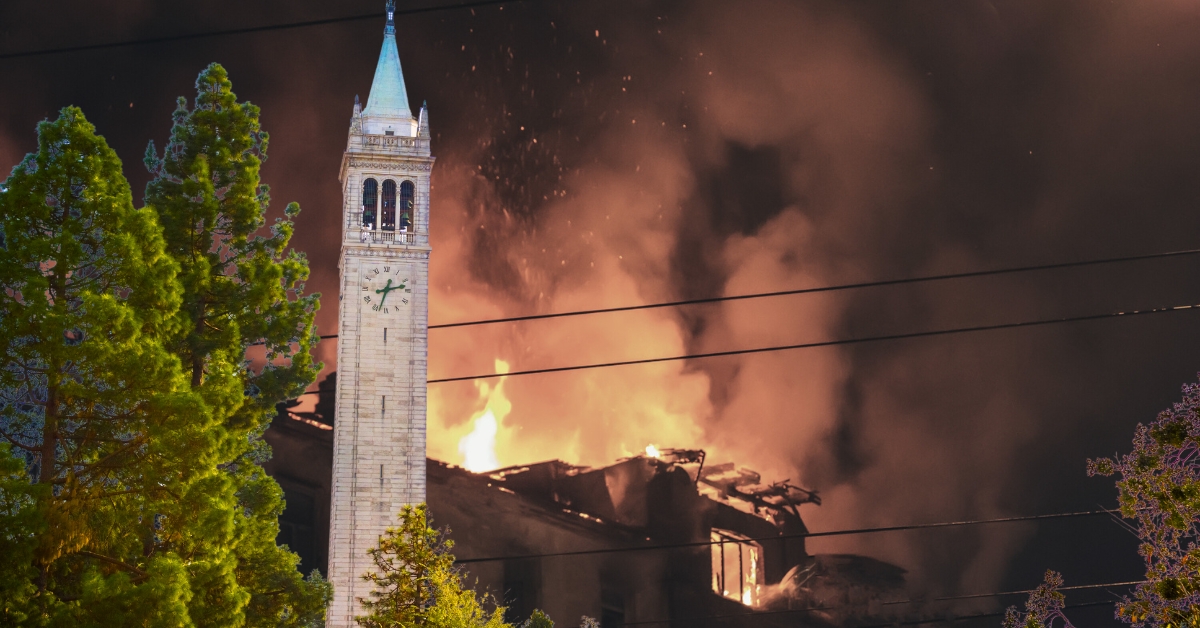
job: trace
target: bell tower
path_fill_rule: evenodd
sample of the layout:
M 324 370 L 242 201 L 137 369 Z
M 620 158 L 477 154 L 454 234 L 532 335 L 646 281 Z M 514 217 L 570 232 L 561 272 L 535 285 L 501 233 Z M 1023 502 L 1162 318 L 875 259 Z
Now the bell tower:
M 368 553 L 404 505 L 425 502 L 426 408 L 430 178 L 433 161 L 426 107 L 412 116 L 395 40 L 394 0 L 388 0 L 383 44 L 365 109 L 356 98 L 339 176 L 343 191 L 340 305 L 329 571 L 335 594 L 326 619 L 328 628 L 351 628 L 362 611 L 358 599 L 368 597 L 370 585 L 360 578 L 372 566 Z

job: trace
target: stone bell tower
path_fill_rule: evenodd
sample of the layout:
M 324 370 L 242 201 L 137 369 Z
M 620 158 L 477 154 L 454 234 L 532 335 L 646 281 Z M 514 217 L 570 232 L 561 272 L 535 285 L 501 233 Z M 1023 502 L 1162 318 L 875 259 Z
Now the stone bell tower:
M 389 0 L 382 48 L 365 108 L 356 99 L 339 177 L 343 192 L 338 364 L 329 562 L 329 579 L 335 587 L 326 625 L 331 628 L 350 628 L 362 610 L 357 599 L 369 596 L 369 585 L 360 578 L 372 565 L 367 552 L 389 525 L 394 525 L 401 506 L 425 501 L 426 410 L 428 287 L 431 153 L 428 120 L 424 105 L 415 118 L 410 108 L 395 39 L 394 0 Z

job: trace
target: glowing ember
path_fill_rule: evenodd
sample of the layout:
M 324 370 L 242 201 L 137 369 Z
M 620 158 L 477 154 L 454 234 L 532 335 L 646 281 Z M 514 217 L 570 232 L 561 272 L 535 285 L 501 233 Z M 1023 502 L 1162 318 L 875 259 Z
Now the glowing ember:
M 656 458 L 656 459 L 661 457 L 661 453 L 657 447 L 652 444 L 648 444 L 645 449 L 645 454 L 647 457 Z
M 476 382 L 481 398 L 486 400 L 484 409 L 472 417 L 473 430 L 459 440 L 458 451 L 463 457 L 462 466 L 470 471 L 478 473 L 498 469 L 501 465 L 496 454 L 496 438 L 504 420 L 511 411 L 512 405 L 505 396 L 503 389 L 505 378 L 500 378 L 493 389 L 487 382 Z M 495 363 L 496 373 L 507 373 L 510 367 L 507 362 L 497 359 Z

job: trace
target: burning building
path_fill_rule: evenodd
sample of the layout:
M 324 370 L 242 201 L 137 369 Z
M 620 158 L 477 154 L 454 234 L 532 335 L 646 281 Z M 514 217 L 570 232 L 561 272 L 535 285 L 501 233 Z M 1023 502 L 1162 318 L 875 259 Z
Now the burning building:
M 861 556 L 812 556 L 806 551 L 801 506 L 821 504 L 817 492 L 785 482 L 765 483 L 757 473 L 731 464 L 711 464 L 702 450 L 648 449 L 645 453 L 596 469 L 554 460 L 479 473 L 433 459 L 427 460 L 428 504 L 436 525 L 446 527 L 456 555 L 470 582 L 507 604 L 512 619 L 527 617 L 535 607 L 566 623 L 585 614 L 599 619 L 602 626 L 638 625 L 696 625 L 701 618 L 721 616 L 723 625 L 771 626 L 832 625 L 879 611 L 871 602 L 903 597 L 903 570 Z M 296 413 L 283 408 L 265 436 L 276 454 L 266 467 L 286 491 L 287 507 L 281 519 L 280 540 L 302 556 L 301 569 L 325 569 L 328 558 L 328 521 L 332 452 L 332 423 L 319 402 L 314 413 Z

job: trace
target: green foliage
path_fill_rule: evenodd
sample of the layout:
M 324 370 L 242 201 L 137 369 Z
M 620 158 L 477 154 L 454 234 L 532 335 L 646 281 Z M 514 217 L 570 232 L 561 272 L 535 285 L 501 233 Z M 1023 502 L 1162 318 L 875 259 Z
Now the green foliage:
M 136 210 L 118 159 L 77 108 L 65 108 L 57 120 L 38 125 L 39 152 L 27 156 L 0 188 L 0 287 L 0 486 L 0 624 L 18 626 L 206 626 L 237 627 L 314 626 L 322 623 L 332 588 L 317 574 L 301 577 L 294 553 L 275 545 L 282 492 L 257 463 L 267 453 L 260 437 L 270 407 L 312 382 L 316 369 L 309 354 L 315 297 L 298 297 L 308 268 L 299 254 L 284 254 L 296 209 L 265 238 L 249 237 L 262 222 L 266 193 L 257 186 L 258 158 L 241 154 L 265 149 L 265 136 L 256 136 L 258 110 L 236 104 L 217 65 L 200 76 L 201 99 L 195 111 L 178 112 L 170 150 L 147 195 L 161 206 Z M 246 346 L 254 341 L 264 342 L 271 365 L 254 371 L 243 365 Z M 175 168 L 189 159 L 195 170 Z
M 535 609 L 527 620 L 520 625 L 520 628 L 554 628 L 554 623 L 544 612 L 538 609 Z
M 0 196 L 0 217 L 6 248 L 0 268 L 0 434 L 9 445 L 0 464 L 0 535 L 6 551 L 0 569 L 0 585 L 5 588 L 4 614 L 8 625 L 52 626 L 145 625 L 192 625 L 182 605 L 193 596 L 185 585 L 193 570 L 181 560 L 180 538 L 219 543 L 223 533 L 217 521 L 187 528 L 186 496 L 211 480 L 214 470 L 213 418 L 203 401 L 190 389 L 178 362 L 164 344 L 175 330 L 180 294 L 175 262 L 163 253 L 163 242 L 153 212 L 134 209 L 119 160 L 78 109 L 67 107 L 56 120 L 38 126 L 38 152 L 27 156 L 9 177 Z
M 289 203 L 283 219 L 276 219 L 267 236 L 255 235 L 264 225 L 269 198 L 268 187 L 260 183 L 259 169 L 266 156 L 269 135 L 260 128 L 258 106 L 238 102 L 224 67 L 214 63 L 201 72 L 196 81 L 197 95 L 193 109 L 182 96 L 174 113 L 170 140 L 161 159 L 150 142 L 144 161 L 153 176 L 146 189 L 145 202 L 156 212 L 163 227 L 168 252 L 178 263 L 184 288 L 182 309 L 187 321 L 172 339 L 173 347 L 191 373 L 192 385 L 203 388 L 209 378 L 227 373 L 239 379 L 245 394 L 226 399 L 222 408 L 230 426 L 243 431 L 255 430 L 274 412 L 275 404 L 296 396 L 312 383 L 318 371 L 309 351 L 316 339 L 313 320 L 320 295 L 301 295 L 309 270 L 304 254 L 288 249 L 299 207 Z M 269 362 L 258 371 L 241 366 L 245 349 L 253 344 L 263 344 Z
M 1131 452 L 1123 456 L 1088 461 L 1089 475 L 1120 475 L 1118 482 L 1120 511 L 1123 516 L 1135 521 L 1140 544 L 1139 551 L 1146 565 L 1146 582 L 1137 587 L 1133 596 L 1124 598 L 1118 606 L 1118 616 L 1135 626 L 1200 626 L 1200 548 L 1196 547 L 1200 533 L 1200 385 L 1190 384 L 1183 387 L 1183 400 L 1163 412 L 1148 426 L 1138 424 Z
M 1007 607 L 1002 628 L 1053 628 L 1055 620 L 1061 621 L 1063 628 L 1073 628 L 1072 624 L 1063 612 L 1065 597 L 1059 590 L 1063 584 L 1063 579 L 1060 573 L 1049 570 L 1045 573 L 1044 581 L 1030 596 L 1026 603 L 1026 612 L 1022 614 L 1013 607 Z
M 454 567 L 454 558 L 449 552 L 453 542 L 442 539 L 441 534 L 430 526 L 425 504 L 414 506 L 405 506 L 399 515 L 399 526 L 388 529 L 380 539 L 378 547 L 368 550 L 376 566 L 376 570 L 362 576 L 375 587 L 370 596 L 359 600 L 368 614 L 356 618 L 356 623 L 365 628 L 395 628 L 426 625 L 431 628 L 513 628 L 503 621 L 504 607 L 496 606 L 491 598 L 464 587 L 460 573 Z M 490 613 L 484 606 L 492 606 Z
M 321 622 L 332 588 L 315 573 L 303 580 L 296 570 L 297 557 L 287 549 L 275 546 L 283 496 L 277 484 L 264 473 L 259 463 L 270 455 L 261 438 L 277 403 L 299 395 L 315 378 L 320 366 L 313 363 L 310 351 L 316 339 L 314 321 L 319 295 L 301 295 L 309 272 L 304 255 L 288 248 L 299 207 L 293 202 L 269 229 L 269 235 L 256 235 L 265 225 L 269 194 L 258 173 L 267 152 L 268 136 L 259 125 L 259 108 L 238 101 L 224 67 L 212 63 L 196 79 L 197 96 L 192 109 L 184 98 L 179 98 L 169 142 L 161 158 L 151 142 L 144 161 L 153 176 L 146 189 L 145 200 L 162 224 L 167 253 L 179 265 L 182 288 L 179 323 L 168 344 L 188 372 L 191 387 L 205 399 L 221 425 L 219 450 L 214 460 L 223 472 L 211 488 L 231 497 L 213 506 L 230 513 L 226 549 L 236 567 L 206 572 L 208 586 L 245 597 L 241 612 L 248 627 L 302 626 Z M 256 369 L 243 359 L 249 346 L 263 345 L 266 362 Z M 221 621 L 239 621 L 234 613 Z
M 1200 383 L 1183 386 L 1183 400 L 1160 414 L 1149 426 L 1138 424 L 1131 452 L 1122 456 L 1089 460 L 1087 466 L 1088 475 L 1118 476 L 1119 508 L 1122 515 L 1135 521 L 1134 529 L 1140 541 L 1139 551 L 1146 567 L 1146 580 L 1137 586 L 1133 596 L 1124 596 L 1117 607 L 1117 617 L 1136 627 L 1159 626 L 1170 628 L 1200 627 L 1200 462 Z M 1049 628 L 1052 618 L 1059 617 L 1069 626 L 1062 613 L 1063 595 L 1056 590 L 1062 585 L 1061 576 L 1047 571 L 1046 583 L 1031 596 L 1024 619 L 1011 607 L 1005 621 L 1005 628 Z
M 33 559 L 37 535 L 44 530 L 43 520 L 38 516 L 37 508 L 39 488 L 29 482 L 25 469 L 25 460 L 13 454 L 8 443 L 0 441 L 0 556 L 4 557 L 0 567 L 0 625 L 10 626 L 25 624 L 29 619 L 24 607 L 37 592 L 34 582 Z

